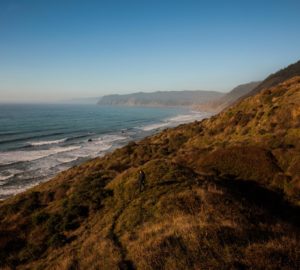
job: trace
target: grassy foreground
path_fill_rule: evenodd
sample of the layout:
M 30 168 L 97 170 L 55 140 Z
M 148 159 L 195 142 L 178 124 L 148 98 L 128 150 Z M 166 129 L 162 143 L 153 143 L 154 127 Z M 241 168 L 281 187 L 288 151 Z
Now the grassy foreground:
M 295 77 L 271 88 L 264 89 L 254 96 L 249 97 L 210 119 L 169 129 L 139 142 L 134 142 L 103 157 L 95 159 L 61 173 L 50 181 L 0 203 L 0 268 L 5 269 L 200 269 L 300 269 L 299 227 L 300 223 L 300 77 Z M 141 168 L 146 172 L 146 190 L 140 193 L 138 189 L 137 174 Z

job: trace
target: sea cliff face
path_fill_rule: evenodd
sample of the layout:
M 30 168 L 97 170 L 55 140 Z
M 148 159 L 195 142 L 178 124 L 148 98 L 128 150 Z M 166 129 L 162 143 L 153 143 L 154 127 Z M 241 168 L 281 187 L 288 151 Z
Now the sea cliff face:
M 137 142 L 133 142 L 101 158 L 97 158 L 59 174 L 50 181 L 1 203 L 0 242 L 0 264 L 7 269 L 94 269 L 291 269 L 299 269 L 300 177 L 300 77 L 294 77 L 271 88 L 265 88 L 254 95 L 244 99 L 210 119 L 178 126 Z M 138 188 L 138 172 L 141 168 L 146 174 L 145 190 L 141 193 Z

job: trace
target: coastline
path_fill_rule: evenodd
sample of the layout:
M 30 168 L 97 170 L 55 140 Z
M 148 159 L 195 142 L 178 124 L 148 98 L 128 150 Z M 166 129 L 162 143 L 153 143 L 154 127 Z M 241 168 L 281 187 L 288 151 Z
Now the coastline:
M 200 121 L 213 115 L 212 113 L 192 110 L 185 113 L 163 119 L 157 123 L 153 123 L 142 126 L 137 126 L 134 131 L 121 129 L 117 133 L 105 134 L 80 147 L 71 147 L 68 149 L 61 149 L 58 144 L 66 141 L 66 139 L 50 141 L 31 142 L 32 147 L 42 147 L 45 145 L 53 145 L 55 152 L 53 155 L 58 154 L 61 152 L 67 156 L 59 159 L 61 162 L 57 167 L 54 173 L 46 175 L 41 174 L 28 180 L 22 178 L 23 176 L 18 169 L 12 170 L 13 174 L 11 175 L 2 175 L 0 179 L 0 201 L 24 192 L 42 183 L 47 182 L 60 173 L 98 157 L 102 157 L 111 152 L 126 145 L 131 142 L 136 142 L 150 136 L 155 135 L 167 128 L 172 128 L 182 124 L 189 123 L 195 121 Z M 20 154 L 17 161 L 21 164 L 30 161 L 39 169 L 37 164 L 43 160 L 44 156 L 48 158 L 47 154 L 52 154 L 47 152 L 49 150 L 41 150 L 38 154 L 40 156 L 34 156 L 31 161 L 27 158 L 22 160 L 22 156 Z M 80 156 L 79 153 L 77 158 L 68 157 L 67 153 L 73 151 L 72 154 L 77 151 L 83 151 L 83 149 L 87 152 L 85 156 Z M 8 161 L 7 164 L 3 163 L 3 159 L 5 159 L 5 154 L 2 153 L 1 157 L 2 161 L 0 168 L 4 169 L 11 165 Z M 5 185 L 12 180 L 18 183 L 12 187 Z

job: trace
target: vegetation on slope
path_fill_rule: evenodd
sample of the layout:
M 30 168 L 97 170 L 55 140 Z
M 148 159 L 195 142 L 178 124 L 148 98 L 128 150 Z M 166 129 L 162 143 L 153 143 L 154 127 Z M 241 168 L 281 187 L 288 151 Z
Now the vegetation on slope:
M 269 76 L 260 84 L 250 92 L 247 96 L 250 96 L 260 92 L 261 90 L 276 86 L 277 85 L 283 82 L 296 76 L 300 76 L 300 61 L 296 62 L 297 63 L 292 64 L 287 67 L 282 69 L 275 73 Z
M 249 83 L 243 84 L 238 86 L 233 89 L 228 93 L 227 93 L 222 97 L 216 99 L 212 101 L 196 106 L 196 108 L 200 110 L 205 111 L 219 112 L 233 104 L 235 101 L 249 93 L 261 83 L 259 82 L 251 82 Z
M 62 173 L 50 181 L 1 203 L 0 240 L 0 265 L 5 269 L 290 269 L 300 269 L 299 235 L 300 173 L 300 77 L 295 77 L 277 86 L 264 90 L 209 119 L 169 129 L 139 142 L 133 142 L 104 157 L 95 159 Z M 140 193 L 138 189 L 137 174 L 142 168 L 146 175 L 146 190 Z

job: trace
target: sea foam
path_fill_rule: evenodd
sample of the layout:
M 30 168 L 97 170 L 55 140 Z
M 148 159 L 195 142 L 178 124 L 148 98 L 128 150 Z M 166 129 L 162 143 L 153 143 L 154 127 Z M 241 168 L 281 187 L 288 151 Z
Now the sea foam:
M 70 146 L 66 147 L 59 147 L 51 148 L 46 150 L 26 151 L 16 151 L 2 152 L 0 156 L 0 165 L 6 165 L 21 162 L 37 160 L 45 157 L 59 153 L 71 151 L 75 150 L 80 148 L 80 146 Z
M 40 146 L 53 144 L 57 144 L 65 142 L 68 139 L 66 138 L 62 139 L 47 141 L 42 141 L 28 142 L 29 145 L 34 146 Z
M 137 127 L 140 129 L 144 131 L 149 131 L 157 129 L 163 129 L 161 128 L 171 127 L 179 124 L 192 122 L 197 120 L 201 120 L 209 116 L 210 116 L 210 114 L 202 112 L 192 111 L 188 114 L 182 114 L 172 117 L 164 119 L 162 122 L 158 123 L 151 124 L 140 127 Z

